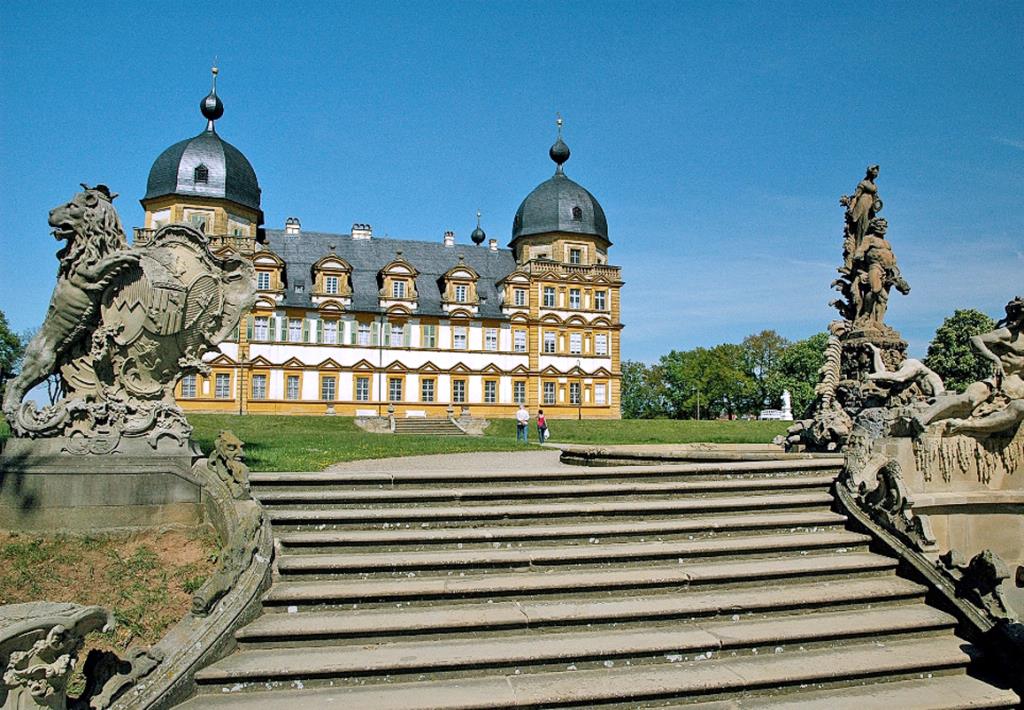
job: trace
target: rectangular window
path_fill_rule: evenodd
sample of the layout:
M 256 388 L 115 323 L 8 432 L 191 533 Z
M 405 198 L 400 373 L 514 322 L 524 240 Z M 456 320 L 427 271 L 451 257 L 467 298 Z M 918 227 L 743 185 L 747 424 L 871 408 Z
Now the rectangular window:
M 467 349 L 467 329 L 463 326 L 453 326 L 453 349 Z
M 230 375 L 225 373 L 217 373 L 215 376 L 215 398 L 224 399 L 230 398 L 231 394 L 230 383 Z
M 569 256 L 569 264 L 581 264 L 582 249 L 577 248 L 571 248 Z
M 554 287 L 544 287 L 543 292 L 543 307 L 554 308 L 556 305 L 556 292 Z
M 263 374 L 254 374 L 252 377 L 252 387 L 251 398 L 254 400 L 265 400 L 267 396 L 267 375 Z
M 466 381 L 462 379 L 457 379 L 452 381 L 452 401 L 455 403 L 465 403 L 466 399 Z
M 594 296 L 595 309 L 601 311 L 607 310 L 607 305 L 606 296 L 607 292 L 603 290 L 595 291 Z
M 422 325 L 422 347 L 427 348 L 435 348 L 437 344 L 437 329 L 436 325 Z
M 299 400 L 299 385 L 300 377 L 297 375 L 288 375 L 286 381 L 286 399 L 291 400 Z
M 327 344 L 336 344 L 338 341 L 338 322 L 334 320 L 322 320 L 321 323 L 322 333 L 323 331 L 322 341 Z
M 356 377 L 356 401 L 369 401 L 370 382 L 368 377 Z
M 334 401 L 336 393 L 336 378 L 333 376 L 324 376 L 321 380 L 321 399 L 327 401 Z
M 526 382 L 522 381 L 513 381 L 513 400 L 515 404 L 525 404 L 526 400 Z
M 498 330 L 493 328 L 489 328 L 485 330 L 485 350 L 492 351 L 498 351 Z
M 569 349 L 571 354 L 582 354 L 582 335 L 579 333 L 570 333 L 570 345 Z
M 270 273 L 266 271 L 258 271 L 257 274 L 257 290 L 270 290 Z
M 183 398 L 195 398 L 197 390 L 197 380 L 196 375 L 185 375 L 181 381 L 181 390 Z
M 398 325 L 392 324 L 390 328 L 390 345 L 393 347 L 401 347 L 403 344 L 403 340 L 404 330 L 402 325 Z
M 580 404 L 580 382 L 573 382 L 569 384 L 570 404 L 576 405 Z
M 339 291 L 339 280 L 337 276 L 325 276 L 325 293 L 331 295 L 336 295 Z
M 608 336 L 604 334 L 598 334 L 594 336 L 594 346 L 596 355 L 607 355 L 608 351 Z
M 514 305 L 519 307 L 526 306 L 527 297 L 527 293 L 525 289 L 516 288 L 513 292 L 514 294 Z
M 357 344 L 365 346 L 370 344 L 371 334 L 371 328 L 369 323 L 359 323 L 357 334 Z
M 402 391 L 403 379 L 399 377 L 391 377 L 388 382 L 389 402 L 398 402 L 402 401 Z
M 455 286 L 455 301 L 459 303 L 465 303 L 467 300 L 467 286 L 461 284 Z
M 602 405 L 606 404 L 606 384 L 594 384 L 594 390 L 595 404 Z
M 543 353 L 556 353 L 556 335 L 554 331 L 545 331 L 543 335 Z
M 556 392 L 555 388 L 556 386 L 554 382 L 543 382 L 543 402 L 547 405 L 554 405 L 556 401 Z
M 302 342 L 302 319 L 289 319 L 288 324 L 288 338 L 289 342 Z
M 394 299 L 405 299 L 405 293 L 406 285 L 404 281 L 394 281 L 393 284 L 392 294 Z
M 579 309 L 581 305 L 581 293 L 580 289 L 569 289 L 569 308 Z
M 527 352 L 527 335 L 526 331 L 520 330 L 513 331 L 514 343 L 514 352 Z
M 484 383 L 484 403 L 495 403 L 497 400 L 497 382 L 493 380 L 486 380 Z
M 260 341 L 264 341 L 268 340 L 269 332 L 269 317 L 265 316 L 256 316 L 254 319 L 254 327 L 253 334 L 254 340 Z
M 435 402 L 435 379 L 421 379 L 421 402 Z

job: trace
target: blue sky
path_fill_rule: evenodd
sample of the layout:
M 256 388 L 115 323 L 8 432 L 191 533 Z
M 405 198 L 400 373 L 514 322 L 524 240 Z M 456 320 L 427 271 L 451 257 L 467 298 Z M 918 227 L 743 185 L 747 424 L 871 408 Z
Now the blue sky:
M 922 355 L 935 328 L 954 308 L 977 307 L 995 316 L 1024 283 L 1024 3 L 584 3 L 497 3 L 3 3 L 0 7 L 0 196 L 0 306 L 18 330 L 39 324 L 45 313 L 56 267 L 45 215 L 84 182 L 110 184 L 127 228 L 142 224 L 141 198 L 151 163 L 165 147 L 204 128 L 197 105 L 208 89 L 210 64 L 216 55 L 226 112 L 217 130 L 250 158 L 260 179 L 267 226 L 280 228 L 287 216 L 299 216 L 305 229 L 346 232 L 353 222 L 371 222 L 377 234 L 439 241 L 447 228 L 466 243 L 478 208 L 488 235 L 507 244 L 517 204 L 554 169 L 546 155 L 560 110 L 573 154 L 565 172 L 597 195 L 609 217 L 612 262 L 624 266 L 623 357 L 653 361 L 665 351 L 738 340 L 765 327 L 797 339 L 821 330 L 833 316 L 829 286 L 841 257 L 842 210 L 837 199 L 854 188 L 868 163 L 881 163 L 880 189 L 894 249 L 913 292 L 892 297 L 888 319 Z

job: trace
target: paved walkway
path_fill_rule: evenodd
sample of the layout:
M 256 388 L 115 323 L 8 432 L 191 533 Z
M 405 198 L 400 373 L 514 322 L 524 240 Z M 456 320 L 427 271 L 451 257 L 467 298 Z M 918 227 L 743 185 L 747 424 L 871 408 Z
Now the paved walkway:
M 354 461 L 335 464 L 327 468 L 327 472 L 346 471 L 389 471 L 444 472 L 486 470 L 497 472 L 524 472 L 549 471 L 564 468 L 578 469 L 578 467 L 565 465 L 558 461 L 561 453 L 558 449 L 532 450 L 501 452 L 480 452 L 400 457 Z

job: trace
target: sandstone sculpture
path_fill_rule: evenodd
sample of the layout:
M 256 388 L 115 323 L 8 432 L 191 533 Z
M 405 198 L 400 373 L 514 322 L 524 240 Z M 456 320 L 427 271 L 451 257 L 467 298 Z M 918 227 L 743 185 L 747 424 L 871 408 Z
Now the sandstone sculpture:
M 239 500 L 250 498 L 248 474 L 250 469 L 243 463 L 244 457 L 243 442 L 230 431 L 221 431 L 214 443 L 214 450 L 207 463 L 208 469 L 227 485 L 233 497 Z
M 26 350 L 22 372 L 7 387 L 2 407 L 16 438 L 62 438 L 62 450 L 74 454 L 101 454 L 116 451 L 124 439 L 143 439 L 155 450 L 161 438 L 168 437 L 182 445 L 188 441 L 190 427 L 174 401 L 173 388 L 182 376 L 206 371 L 201 357 L 231 333 L 255 297 L 254 271 L 251 263 L 229 253 L 221 257 L 211 252 L 206 235 L 180 223 L 161 227 L 147 245 L 129 248 L 108 187 L 101 185 L 80 192 L 69 202 L 52 210 L 49 218 L 55 237 L 68 242 L 58 254 L 59 266 L 56 285 L 44 323 Z M 54 405 L 37 409 L 34 402 L 21 402 L 27 392 L 54 372 L 60 375 L 66 397 Z
M 902 541 L 918 551 L 934 548 L 935 540 L 926 518 L 916 516 L 912 513 L 913 499 L 907 490 L 902 477 L 902 470 L 897 460 L 879 458 L 872 462 L 871 468 L 875 469 L 876 488 L 868 490 L 866 483 L 862 480 L 859 487 L 859 502 L 878 524 L 897 535 Z
M 846 207 L 845 219 L 846 225 L 844 236 L 844 266 L 842 272 L 849 273 L 852 269 L 853 256 L 867 232 L 868 226 L 882 208 L 883 204 L 878 194 L 878 190 L 875 183 L 880 171 L 880 166 L 876 164 L 868 167 L 864 178 L 857 186 L 853 194 L 840 197 L 840 204 Z
M 948 435 L 963 433 L 983 436 L 1014 430 L 1024 419 L 1024 298 L 1016 297 L 1005 306 L 1006 315 L 993 331 L 971 338 L 972 346 L 981 356 L 993 363 L 994 373 L 991 378 L 971 384 L 963 394 L 953 394 L 937 397 L 934 403 L 915 418 L 922 429 L 933 423 L 945 420 L 945 431 Z
M 976 555 L 969 562 L 964 563 L 963 558 L 957 551 L 951 550 L 939 557 L 937 566 L 955 581 L 957 594 L 983 610 L 993 619 L 1017 620 L 1017 615 L 1008 605 L 1001 587 L 1010 575 L 1009 569 L 1003 560 L 990 550 L 986 549 Z
M 67 686 L 85 635 L 92 631 L 110 628 L 114 621 L 107 611 L 99 607 L 87 607 L 69 603 L 33 602 L 0 607 L 0 710 L 28 710 L 32 708 L 65 708 L 67 699 Z

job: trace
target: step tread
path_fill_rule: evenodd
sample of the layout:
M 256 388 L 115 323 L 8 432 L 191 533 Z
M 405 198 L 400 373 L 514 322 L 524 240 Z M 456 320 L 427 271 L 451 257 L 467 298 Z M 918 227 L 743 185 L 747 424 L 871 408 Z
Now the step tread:
M 353 579 L 324 581 L 276 582 L 263 598 L 270 603 L 327 599 L 357 599 L 518 592 L 569 590 L 614 587 L 688 585 L 693 583 L 744 580 L 782 576 L 895 569 L 895 560 L 868 551 L 759 560 L 702 561 L 672 565 L 657 565 L 619 569 L 614 568 L 582 571 L 538 571 L 429 578 L 371 579 Z
M 667 500 L 613 501 L 608 502 L 438 506 L 308 510 L 310 509 L 272 509 L 268 511 L 272 521 L 289 520 L 325 520 L 386 521 L 429 518 L 446 519 L 465 519 L 524 516 L 529 517 L 645 513 L 673 511 L 746 509 L 755 510 L 773 507 L 816 505 L 830 505 L 834 499 L 830 493 L 823 492 L 768 494 L 756 496 L 729 496 Z
M 520 480 L 551 478 L 604 478 L 612 476 L 632 477 L 637 476 L 688 474 L 791 473 L 810 470 L 828 470 L 838 474 L 842 467 L 842 459 L 805 459 L 782 461 L 669 464 L 597 467 L 569 466 L 545 470 L 522 472 L 494 471 L 407 470 L 390 472 L 374 471 L 269 472 L 254 472 L 250 474 L 250 482 L 257 485 L 288 483 L 330 484 L 345 482 L 394 482 L 427 480 L 476 481 L 489 479 Z
M 305 645 L 268 649 L 244 649 L 200 671 L 196 677 L 199 683 L 246 679 L 323 677 L 359 673 L 382 673 L 489 665 L 550 662 L 750 647 L 839 639 L 867 635 L 952 628 L 956 623 L 955 617 L 921 603 L 908 606 L 833 612 L 816 612 L 765 619 L 715 619 L 655 627 L 620 630 L 555 631 L 538 635 L 526 634 L 486 638 L 467 638 L 342 645 Z
M 799 582 L 781 586 L 708 591 L 641 597 L 631 595 L 610 600 L 572 599 L 549 601 L 518 600 L 437 608 L 402 608 L 265 614 L 235 633 L 239 640 L 279 637 L 303 637 L 425 632 L 435 630 L 460 630 L 491 627 L 510 627 L 565 623 L 601 622 L 659 617 L 676 617 L 793 608 L 808 605 L 907 598 L 923 595 L 927 589 L 913 582 L 895 576 L 835 581 Z
M 282 545 L 308 545 L 381 544 L 480 541 L 565 537 L 599 537 L 620 535 L 663 534 L 709 530 L 748 529 L 767 527 L 798 527 L 843 524 L 846 520 L 846 516 L 827 510 L 793 512 L 768 512 L 737 515 L 725 515 L 622 522 L 588 523 L 561 525 L 538 525 L 461 528 L 425 528 L 307 532 L 284 532 L 277 535 Z
M 745 490 L 750 491 L 820 487 L 825 489 L 833 482 L 834 476 L 783 477 L 752 479 L 734 479 L 702 481 L 640 482 L 613 483 L 609 484 L 591 483 L 568 485 L 545 484 L 526 486 L 501 486 L 454 488 L 442 488 L 434 487 L 417 489 L 382 487 L 366 490 L 293 490 L 260 492 L 257 496 L 261 502 L 300 501 L 325 501 L 338 502 L 370 500 L 444 500 L 470 498 L 557 497 L 569 497 L 593 495 L 634 495 Z
M 797 549 L 801 548 L 863 545 L 871 541 L 870 535 L 841 530 L 839 531 L 749 535 L 730 537 L 680 541 L 654 541 L 627 543 L 587 544 L 517 548 L 450 549 L 439 551 L 418 551 L 351 553 L 283 554 L 278 559 L 278 568 L 282 573 L 318 570 L 360 570 L 482 565 L 527 565 L 557 563 L 671 557 Z
M 792 685 L 851 677 L 955 667 L 967 663 L 970 657 L 960 648 L 962 641 L 951 635 L 946 638 L 907 639 L 880 646 L 874 643 L 852 644 L 831 648 L 681 663 L 521 674 L 499 674 L 490 676 L 383 684 L 245 693 L 204 693 L 179 706 L 188 710 L 203 708 L 254 708 L 363 707 L 378 710 L 413 710 L 443 707 L 451 709 L 579 704 L 708 693 L 784 684 Z
M 1017 706 L 1021 700 L 1015 693 L 962 673 L 908 680 L 883 682 L 797 693 L 787 692 L 774 696 L 756 695 L 732 700 L 659 706 L 663 710 L 817 710 L 824 708 L 831 710 L 891 710 L 895 708 L 912 708 L 916 710 L 979 710 L 985 708 L 1004 708 Z

